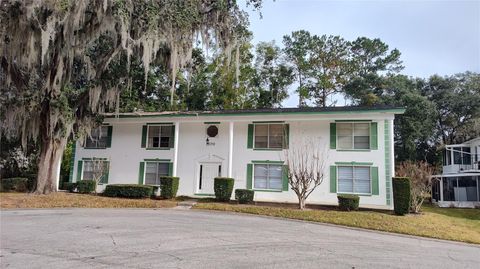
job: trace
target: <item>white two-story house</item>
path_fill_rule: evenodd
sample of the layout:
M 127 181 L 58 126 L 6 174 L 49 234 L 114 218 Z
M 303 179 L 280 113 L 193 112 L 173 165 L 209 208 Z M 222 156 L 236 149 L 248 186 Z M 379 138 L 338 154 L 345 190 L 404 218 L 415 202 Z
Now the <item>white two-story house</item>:
M 391 180 L 394 170 L 393 124 L 395 115 L 403 113 L 404 109 L 391 107 L 330 107 L 326 108 L 292 108 L 187 112 L 148 112 L 107 114 L 103 125 L 92 132 L 92 136 L 84 141 L 77 141 L 72 162 L 70 181 L 74 182 L 83 179 L 91 179 L 98 168 L 98 160 L 102 160 L 106 168 L 98 192 L 108 184 L 140 184 L 159 185 L 159 178 L 164 175 L 176 176 L 180 178 L 178 194 L 196 197 L 212 196 L 214 178 L 219 176 L 235 178 L 234 189 L 255 189 L 255 201 L 295 203 L 297 199 L 283 172 L 286 151 L 300 141 L 310 138 L 316 141 L 324 153 L 324 181 L 310 196 L 306 203 L 315 204 L 336 204 L 338 193 L 359 194 L 361 206 L 392 209 L 393 203 Z
M 480 137 L 465 142 L 461 144 L 451 145 L 446 146 L 443 153 L 443 170 L 441 175 L 435 175 L 434 177 L 432 192 L 432 200 L 442 207 L 480 207 Z

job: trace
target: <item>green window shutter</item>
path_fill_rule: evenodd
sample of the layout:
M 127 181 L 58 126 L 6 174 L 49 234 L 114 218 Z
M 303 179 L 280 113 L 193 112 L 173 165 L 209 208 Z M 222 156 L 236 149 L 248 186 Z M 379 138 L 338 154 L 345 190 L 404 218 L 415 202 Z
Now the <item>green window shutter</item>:
M 139 184 L 143 184 L 144 182 L 144 174 L 145 166 L 145 162 L 140 162 L 139 174 L 138 183 Z
M 373 150 L 377 150 L 378 148 L 378 126 L 377 122 L 372 122 L 370 126 L 370 148 Z
M 336 149 L 336 123 L 330 123 L 330 149 Z
M 284 126 L 285 134 L 284 138 L 285 140 L 284 149 L 288 149 L 289 147 L 289 124 L 285 124 Z
M 332 193 L 336 193 L 337 191 L 337 171 L 336 166 L 330 166 L 330 192 Z
M 283 185 L 282 190 L 284 191 L 288 191 L 289 183 L 288 172 L 289 168 L 288 165 L 283 165 L 283 183 L 282 181 Z
M 173 125 L 171 129 L 172 130 L 171 137 L 172 139 L 169 140 L 169 148 L 174 148 L 174 143 L 176 138 L 175 137 L 175 125 Z
M 107 142 L 106 147 L 109 148 L 111 147 L 112 139 L 113 126 L 107 126 Z
M 169 170 L 168 175 L 171 176 L 173 175 L 173 162 L 169 162 Z
M 253 164 L 247 164 L 247 184 L 246 188 L 248 189 L 252 189 L 252 180 L 253 168 Z
M 147 132 L 147 125 L 143 125 L 142 128 L 142 135 L 141 146 L 142 148 L 146 148 Z
M 372 195 L 379 195 L 379 188 L 378 171 L 378 167 L 371 167 L 371 171 L 372 187 Z
M 253 149 L 253 141 L 254 129 L 254 125 L 252 124 L 248 124 L 248 133 L 247 148 L 251 149 L 252 147 Z
M 107 167 L 105 175 L 103 175 L 100 181 L 100 183 L 108 184 L 106 183 L 108 183 L 109 173 L 109 162 L 104 162 L 107 164 L 105 164 Z
M 82 171 L 83 161 L 81 160 L 78 161 L 77 170 L 77 180 L 76 180 L 77 182 L 81 180 L 82 176 Z

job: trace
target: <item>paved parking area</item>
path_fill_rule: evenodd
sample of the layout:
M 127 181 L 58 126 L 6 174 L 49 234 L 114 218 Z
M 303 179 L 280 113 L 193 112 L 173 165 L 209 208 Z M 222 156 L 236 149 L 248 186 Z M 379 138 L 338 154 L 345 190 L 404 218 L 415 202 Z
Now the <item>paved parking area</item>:
M 56 210 L 1 210 L 0 257 L 1 268 L 354 268 L 480 268 L 480 246 L 344 228 L 335 226 L 255 216 L 191 210 L 159 209 L 60 209 Z

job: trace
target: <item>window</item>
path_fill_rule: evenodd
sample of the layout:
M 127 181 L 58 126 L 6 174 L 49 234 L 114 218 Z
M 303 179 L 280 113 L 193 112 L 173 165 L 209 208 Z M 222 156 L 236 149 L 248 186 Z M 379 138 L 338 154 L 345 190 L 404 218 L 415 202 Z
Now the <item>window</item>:
M 148 148 L 171 148 L 173 147 L 174 131 L 173 125 L 149 125 L 148 128 Z
M 453 152 L 453 164 L 469 165 L 472 164 L 472 160 L 473 158 L 470 151 L 470 147 L 455 147 L 447 149 L 447 155 L 451 153 L 452 150 Z M 446 162 L 446 166 L 452 163 Z
M 360 166 L 338 166 L 338 192 L 341 193 L 371 194 L 371 182 L 370 167 Z
M 83 163 L 83 180 L 94 180 L 99 183 L 108 183 L 109 162 L 105 160 L 99 160 L 101 159 L 95 160 L 84 160 Z
M 254 124 L 254 136 L 255 140 L 254 145 L 255 148 L 264 149 L 280 149 L 285 148 L 285 124 Z
M 144 184 L 147 185 L 160 185 L 160 177 L 169 175 L 169 163 L 167 162 L 146 162 L 145 177 Z
M 370 123 L 336 123 L 337 132 L 338 148 L 341 149 L 370 149 Z
M 282 191 L 282 180 L 283 176 L 282 171 L 283 165 L 263 164 L 254 164 L 254 188 L 257 189 L 275 190 Z
M 105 148 L 107 147 L 108 135 L 108 126 L 101 126 L 99 127 L 91 130 L 91 137 L 87 136 L 85 143 L 85 147 L 88 148 Z

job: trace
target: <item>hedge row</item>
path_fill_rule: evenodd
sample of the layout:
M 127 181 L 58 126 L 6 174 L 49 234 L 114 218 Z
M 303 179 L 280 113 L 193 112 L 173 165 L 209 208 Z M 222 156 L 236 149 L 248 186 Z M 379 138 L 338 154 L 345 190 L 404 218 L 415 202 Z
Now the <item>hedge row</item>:
M 253 190 L 243 189 L 236 189 L 235 192 L 235 198 L 238 202 L 240 204 L 245 204 L 252 203 L 254 199 L 254 192 Z
M 153 193 L 153 186 L 146 185 L 132 184 L 111 184 L 106 186 L 105 191 L 102 193 L 106 196 L 111 197 L 137 198 L 145 198 L 150 197 Z
M 96 181 L 92 180 L 80 180 L 80 181 L 76 183 L 76 187 L 79 193 L 85 194 L 92 193 L 96 191 L 96 185 L 97 187 Z
M 359 206 L 359 199 L 360 199 L 358 195 L 353 195 L 341 194 L 337 195 L 337 196 L 339 207 L 342 210 L 347 211 L 358 210 Z
M 15 177 L 13 178 L 4 178 L 0 180 L 0 192 L 30 192 L 35 190 L 36 184 L 36 178 L 34 177 Z

